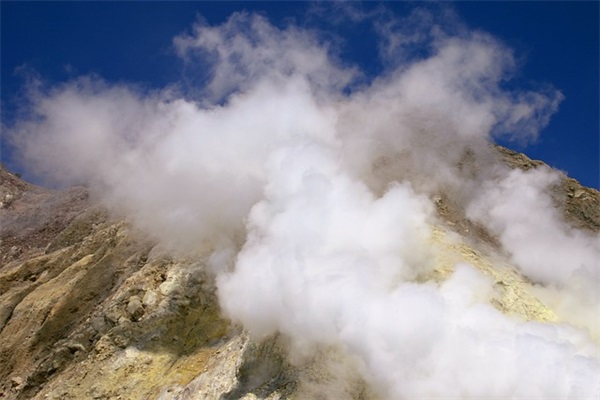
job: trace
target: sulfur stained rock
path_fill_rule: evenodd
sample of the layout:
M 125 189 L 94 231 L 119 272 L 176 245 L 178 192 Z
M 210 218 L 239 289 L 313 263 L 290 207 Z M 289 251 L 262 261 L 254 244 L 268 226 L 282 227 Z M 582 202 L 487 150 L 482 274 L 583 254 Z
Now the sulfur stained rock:
M 63 192 L 54 192 L 34 187 L 0 169 L 0 196 L 13 195 L 10 205 L 0 210 L 0 399 L 257 399 L 320 398 L 320 390 L 333 382 L 340 391 L 338 398 L 373 400 L 379 398 L 360 377 L 357 367 L 337 349 L 325 346 L 315 355 L 293 365 L 288 359 L 285 338 L 277 336 L 252 340 L 240 327 L 234 326 L 220 313 L 213 279 L 205 267 L 206 259 L 176 259 L 160 246 L 131 228 L 127 221 L 110 217 L 107 211 L 91 202 L 85 188 L 75 187 Z M 465 262 L 475 267 L 495 283 L 492 304 L 500 311 L 528 321 L 555 321 L 558 315 L 536 296 L 531 284 L 507 262 L 496 239 L 480 226 L 468 220 L 452 199 L 440 194 L 433 199 L 442 225 L 433 228 L 431 243 L 435 250 L 435 271 L 418 279 L 442 282 L 451 274 L 456 263 Z M 600 195 L 567 178 L 557 189 L 556 198 L 565 212 L 565 218 L 575 226 L 594 231 L 600 230 Z M 534 168 L 539 162 L 503 150 L 500 154 L 515 168 Z M 336 381 L 341 370 L 345 373 L 343 382 Z

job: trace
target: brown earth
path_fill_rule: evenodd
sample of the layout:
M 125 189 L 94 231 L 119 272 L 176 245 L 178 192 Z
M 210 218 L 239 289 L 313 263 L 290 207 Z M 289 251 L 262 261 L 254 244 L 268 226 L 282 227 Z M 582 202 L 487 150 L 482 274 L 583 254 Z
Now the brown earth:
M 86 187 L 74 187 L 64 191 L 51 191 L 28 184 L 1 167 L 0 172 L 0 383 L 0 398 L 97 399 L 239 399 L 317 398 L 317 388 L 336 378 L 327 371 L 326 363 L 344 357 L 334 348 L 325 349 L 313 359 L 293 366 L 285 360 L 285 338 L 275 337 L 259 342 L 250 341 L 247 334 L 220 315 L 213 279 L 206 271 L 202 256 L 194 260 L 177 259 L 133 229 L 126 221 L 110 217 L 107 211 L 91 202 Z M 458 260 L 469 262 L 499 282 L 499 295 L 494 305 L 505 312 L 543 321 L 555 319 L 555 315 L 528 291 L 529 283 L 514 270 L 493 255 L 499 244 L 483 227 L 465 218 L 457 204 L 441 194 L 434 201 L 444 226 L 435 228 L 432 243 L 440 249 L 436 272 L 438 279 L 444 279 Z M 554 199 L 563 209 L 566 220 L 578 227 L 596 232 L 600 231 L 600 193 L 566 177 L 554 190 Z M 356 374 L 346 381 L 353 384 L 337 385 L 341 396 L 357 399 L 377 398 Z M 526 170 L 542 164 L 521 154 L 499 147 L 499 154 L 509 166 Z M 466 239 L 461 242 L 448 239 L 452 231 Z

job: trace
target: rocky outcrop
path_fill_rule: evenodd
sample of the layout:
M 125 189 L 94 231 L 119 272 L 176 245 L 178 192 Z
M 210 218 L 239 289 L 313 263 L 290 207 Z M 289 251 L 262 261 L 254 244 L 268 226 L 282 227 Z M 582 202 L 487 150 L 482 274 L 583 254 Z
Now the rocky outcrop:
M 331 363 L 353 363 L 335 348 L 324 348 L 310 357 L 291 363 L 286 355 L 286 337 L 275 336 L 256 341 L 220 314 L 212 276 L 207 271 L 204 258 L 178 259 L 131 227 L 127 221 L 110 216 L 106 210 L 91 203 L 86 187 L 75 187 L 65 191 L 49 191 L 26 183 L 2 168 L 0 172 L 0 263 L 0 397 L 10 399 L 36 398 L 41 399 L 256 399 L 319 398 L 319 388 L 336 382 L 337 398 L 377 399 L 355 370 L 346 370 L 342 379 Z M 482 227 L 467 219 L 450 199 L 440 195 L 434 199 L 442 224 L 435 228 L 431 241 L 438 250 L 433 280 L 444 280 L 457 262 L 468 262 L 496 281 L 498 295 L 491 302 L 504 313 L 515 313 L 528 320 L 551 321 L 557 316 L 532 293 L 530 283 L 511 266 L 502 255 L 497 240 Z M 597 190 L 582 187 L 574 180 L 566 178 L 556 190 L 556 200 L 564 209 L 566 218 L 576 226 L 597 232 L 600 228 L 600 196 Z M 501 149 L 505 162 L 516 168 L 530 168 L 539 163 L 517 153 Z
M 53 192 L 29 185 L 2 169 L 2 187 L 4 196 L 12 195 L 12 201 L 1 209 L 2 265 L 0 269 L 0 366 L 0 393 L 2 398 L 111 399 L 181 398 L 186 399 L 240 398 L 251 392 L 261 393 L 266 398 L 278 398 L 293 391 L 294 385 L 290 370 L 284 366 L 283 354 L 277 337 L 253 344 L 245 333 L 220 316 L 211 277 L 206 272 L 202 261 L 174 259 L 158 246 L 132 230 L 125 221 L 110 218 L 105 210 L 91 205 L 85 187 L 72 188 L 64 192 Z
M 600 232 L 600 192 L 592 188 L 585 187 L 579 184 L 575 179 L 564 176 L 560 184 L 554 187 L 552 194 L 556 205 L 561 209 L 566 220 L 575 227 L 593 232 Z M 537 160 L 532 160 L 525 155 L 500 146 L 495 146 L 501 156 L 503 162 L 512 168 L 518 168 L 524 170 L 528 170 L 545 164 Z

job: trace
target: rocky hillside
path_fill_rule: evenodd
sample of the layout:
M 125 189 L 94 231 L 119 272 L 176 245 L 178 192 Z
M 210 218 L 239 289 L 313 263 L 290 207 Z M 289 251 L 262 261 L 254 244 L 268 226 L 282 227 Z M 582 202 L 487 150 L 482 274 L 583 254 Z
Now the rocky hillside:
M 335 371 L 329 366 L 347 356 L 334 347 L 323 347 L 309 357 L 298 359 L 288 355 L 285 335 L 252 340 L 245 331 L 222 317 L 216 296 L 214 279 L 207 271 L 205 258 L 179 259 L 134 229 L 129 223 L 92 202 L 85 187 L 73 187 L 65 191 L 52 191 L 30 185 L 2 168 L 0 178 L 0 399 L 242 399 L 329 398 L 374 399 L 382 396 L 362 380 L 358 367 Z M 441 195 L 433 199 L 440 219 L 439 225 L 433 228 L 432 245 L 438 249 L 432 281 L 443 282 L 458 262 L 469 263 L 497 282 L 497 293 L 490 303 L 504 313 L 516 315 L 526 320 L 551 321 L 558 319 L 556 313 L 536 296 L 531 284 L 509 264 L 496 238 L 470 219 L 451 200 Z M 593 232 L 600 231 L 600 193 L 566 177 L 554 190 L 554 199 L 571 225 Z M 532 169 L 541 163 L 499 147 L 505 163 L 515 168 Z

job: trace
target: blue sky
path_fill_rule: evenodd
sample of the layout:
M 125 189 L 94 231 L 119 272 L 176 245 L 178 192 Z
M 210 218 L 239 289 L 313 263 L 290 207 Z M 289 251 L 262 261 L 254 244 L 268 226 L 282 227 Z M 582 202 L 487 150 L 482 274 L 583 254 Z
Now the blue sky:
M 343 62 L 359 65 L 369 80 L 381 72 L 385 66 L 378 60 L 373 30 L 369 24 L 344 20 L 330 3 L 320 4 L 301 2 L 174 2 L 128 3 L 106 2 L 1 2 L 1 92 L 3 125 L 11 125 L 22 96 L 26 76 L 35 73 L 47 84 L 52 85 L 83 75 L 95 74 L 110 82 L 134 83 L 148 89 L 159 88 L 182 79 L 201 79 L 187 71 L 183 62 L 176 56 L 172 43 L 174 37 L 190 29 L 200 15 L 210 25 L 222 23 L 234 11 L 244 10 L 260 12 L 276 25 L 294 24 L 318 29 L 342 39 L 335 42 Z M 599 188 L 599 2 L 464 2 L 436 4 L 434 3 L 382 3 L 389 13 L 404 16 L 415 7 L 450 10 L 469 28 L 488 32 L 514 50 L 519 65 L 515 76 L 507 85 L 522 88 L 538 88 L 551 85 L 562 92 L 565 98 L 535 144 L 502 143 L 562 170 L 588 186 Z M 380 7 L 380 3 L 369 2 L 361 4 L 354 3 L 352 8 L 366 13 Z M 23 168 L 12 164 L 10 151 L 2 140 L 2 161 L 15 169 Z

